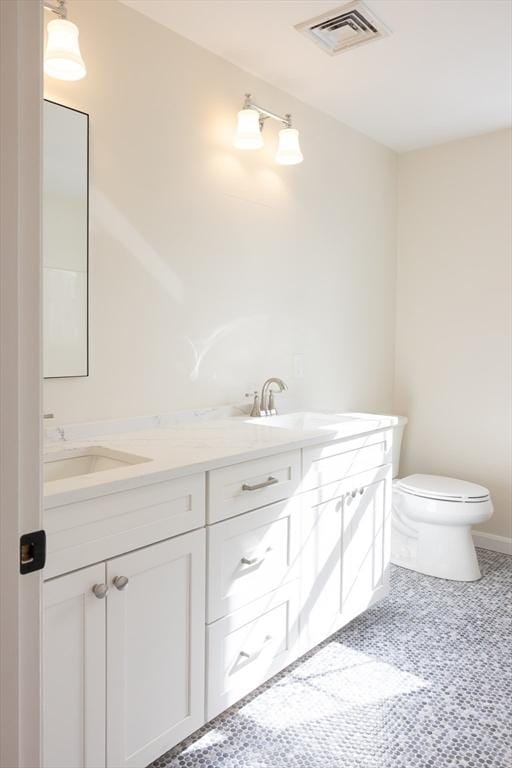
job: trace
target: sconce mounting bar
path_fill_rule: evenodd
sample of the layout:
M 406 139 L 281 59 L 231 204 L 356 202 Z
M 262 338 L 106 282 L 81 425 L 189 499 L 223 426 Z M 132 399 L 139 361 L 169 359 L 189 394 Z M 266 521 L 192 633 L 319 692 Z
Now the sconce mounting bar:
M 256 104 L 251 99 L 251 94 L 245 94 L 244 109 L 255 109 L 260 115 L 260 122 L 268 118 L 271 118 L 281 123 L 287 128 L 291 128 L 291 114 L 287 114 L 284 116 L 279 115 Z
M 50 0 L 44 0 L 43 3 L 44 8 L 56 14 L 62 19 L 67 19 L 67 11 L 65 3 L 65 0 L 55 0 L 55 2 L 50 2 Z

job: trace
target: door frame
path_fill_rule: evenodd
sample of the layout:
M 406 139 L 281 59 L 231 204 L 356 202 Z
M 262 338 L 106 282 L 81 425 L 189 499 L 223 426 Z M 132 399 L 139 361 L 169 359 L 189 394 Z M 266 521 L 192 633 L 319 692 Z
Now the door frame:
M 41 346 L 41 196 L 42 30 L 42 5 L 40 0 L 11 0 L 0 4 L 0 145 L 1 165 L 0 188 L 0 767 L 5 768 L 39 768 L 41 760 L 41 571 L 19 575 L 19 538 L 21 534 L 42 528 L 41 437 Z

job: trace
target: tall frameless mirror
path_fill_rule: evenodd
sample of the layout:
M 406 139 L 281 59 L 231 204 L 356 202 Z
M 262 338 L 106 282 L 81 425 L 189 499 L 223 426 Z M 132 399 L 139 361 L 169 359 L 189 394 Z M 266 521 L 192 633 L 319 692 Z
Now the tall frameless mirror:
M 45 100 L 43 120 L 43 367 L 45 378 L 88 376 L 88 114 Z

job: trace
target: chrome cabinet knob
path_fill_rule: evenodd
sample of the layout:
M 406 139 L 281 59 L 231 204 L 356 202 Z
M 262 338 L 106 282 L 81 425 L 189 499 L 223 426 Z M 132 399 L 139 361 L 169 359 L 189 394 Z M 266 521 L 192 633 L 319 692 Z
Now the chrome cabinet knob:
M 112 582 L 116 589 L 120 590 L 120 591 L 125 589 L 128 584 L 129 580 L 126 576 L 115 576 Z
M 104 599 L 107 595 L 109 590 L 107 584 L 103 583 L 93 585 L 92 591 L 96 598 L 100 599 Z

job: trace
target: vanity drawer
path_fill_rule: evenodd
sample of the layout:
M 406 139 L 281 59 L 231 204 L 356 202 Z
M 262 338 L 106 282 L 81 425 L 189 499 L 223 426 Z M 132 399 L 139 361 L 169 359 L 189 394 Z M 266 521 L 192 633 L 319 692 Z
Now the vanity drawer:
M 207 527 L 208 555 L 208 582 L 207 621 L 212 622 L 234 611 L 281 586 L 298 575 L 299 531 L 299 503 L 297 498 L 292 498 Z
M 356 474 L 391 462 L 391 432 L 383 432 L 354 440 L 332 443 L 303 449 L 303 477 L 301 488 L 306 491 L 349 477 Z
M 211 523 L 230 518 L 245 512 L 262 507 L 293 495 L 300 481 L 300 451 L 296 450 L 213 470 L 208 473 L 208 492 L 207 522 Z
M 207 627 L 207 720 L 211 719 L 293 661 L 297 654 L 298 628 L 298 581 L 289 584 Z
M 205 526 L 205 473 L 198 473 L 193 475 L 113 493 L 81 501 L 46 509 L 44 513 L 45 527 L 47 535 L 47 564 L 44 571 L 45 579 L 154 543 Z

